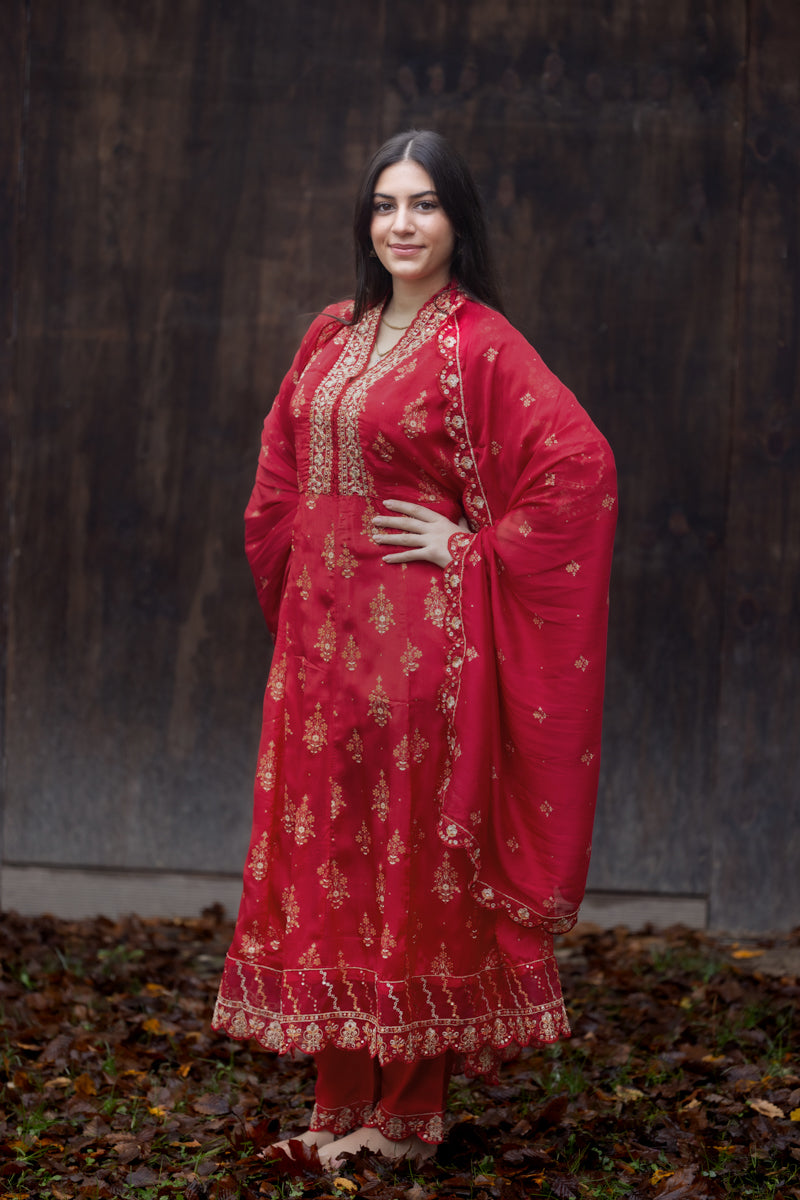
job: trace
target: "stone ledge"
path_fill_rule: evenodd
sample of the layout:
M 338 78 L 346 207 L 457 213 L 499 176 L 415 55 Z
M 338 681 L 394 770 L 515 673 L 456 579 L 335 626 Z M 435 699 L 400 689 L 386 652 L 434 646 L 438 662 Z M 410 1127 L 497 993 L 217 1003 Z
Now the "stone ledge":
M 241 892 L 241 878 L 229 875 L 62 867 L 38 865 L 6 864 L 0 868 L 0 910 L 14 910 L 24 915 L 50 914 L 65 919 L 79 919 L 101 915 L 114 918 L 130 913 L 145 917 L 193 917 L 214 904 L 220 904 L 229 916 L 236 916 Z M 594 891 L 588 893 L 581 910 L 580 920 L 606 929 L 621 925 L 636 930 L 648 925 L 661 929 L 677 924 L 701 930 L 707 926 L 707 900 L 703 897 Z

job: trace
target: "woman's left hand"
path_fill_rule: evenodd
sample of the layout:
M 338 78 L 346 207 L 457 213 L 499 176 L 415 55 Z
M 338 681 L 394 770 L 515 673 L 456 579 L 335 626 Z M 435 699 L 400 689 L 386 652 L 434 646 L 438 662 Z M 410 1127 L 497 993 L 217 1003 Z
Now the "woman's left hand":
M 386 500 L 383 505 L 399 515 L 393 516 L 380 515 L 373 518 L 373 526 L 377 527 L 373 536 L 376 542 L 408 548 L 396 553 L 384 555 L 384 562 L 399 563 L 414 561 L 429 561 L 441 567 L 447 566 L 451 559 L 448 543 L 452 534 L 461 531 L 469 531 L 469 525 L 463 516 L 457 525 L 441 514 L 418 504 L 394 500 Z

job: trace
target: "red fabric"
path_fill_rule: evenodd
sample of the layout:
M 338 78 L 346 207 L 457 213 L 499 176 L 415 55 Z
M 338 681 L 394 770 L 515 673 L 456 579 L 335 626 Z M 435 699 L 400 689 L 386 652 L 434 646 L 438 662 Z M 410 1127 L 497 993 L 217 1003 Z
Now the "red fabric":
M 598 771 L 609 570 L 615 520 L 614 466 L 609 447 L 580 406 L 506 319 L 450 288 L 429 302 L 389 355 L 367 368 L 381 313 L 374 309 L 353 329 L 334 320 L 343 305 L 313 322 L 267 419 L 255 487 L 246 512 L 246 545 L 266 620 L 277 639 L 265 700 L 251 843 L 237 928 L 220 989 L 214 1026 L 280 1051 L 365 1048 L 383 1064 L 459 1050 L 471 1071 L 492 1071 L 506 1048 L 568 1034 L 551 935 L 573 923 L 585 884 Z M 452 563 L 443 571 L 429 563 L 387 564 L 371 535 L 371 517 L 386 498 L 416 501 L 458 520 L 466 512 L 472 532 L 451 538 Z
M 314 1055 L 318 1073 L 315 1093 L 315 1106 L 310 1123 L 311 1130 L 331 1130 L 338 1138 L 361 1126 L 377 1127 L 387 1138 L 398 1141 L 416 1135 L 428 1143 L 438 1144 L 443 1140 L 447 1094 L 453 1062 L 450 1053 L 410 1064 L 397 1060 L 381 1066 L 366 1050 L 344 1051 L 331 1045 Z

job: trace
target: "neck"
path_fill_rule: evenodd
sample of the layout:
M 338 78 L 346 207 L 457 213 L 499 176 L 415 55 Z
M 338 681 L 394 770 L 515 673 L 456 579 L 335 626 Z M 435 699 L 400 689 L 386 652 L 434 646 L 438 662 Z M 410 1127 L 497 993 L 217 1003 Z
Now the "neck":
M 404 325 L 410 323 L 425 303 L 449 282 L 449 273 L 437 280 L 409 281 L 393 278 L 391 295 L 384 309 L 384 315 L 390 320 L 398 325 Z

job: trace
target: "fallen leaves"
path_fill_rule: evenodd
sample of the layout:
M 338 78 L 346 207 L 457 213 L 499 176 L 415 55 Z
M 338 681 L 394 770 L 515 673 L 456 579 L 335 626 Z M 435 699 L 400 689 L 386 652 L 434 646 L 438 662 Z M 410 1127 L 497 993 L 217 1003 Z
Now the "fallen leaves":
M 658 934 L 578 929 L 560 941 L 561 968 L 574 1034 L 570 1042 L 527 1050 L 503 1068 L 498 1085 L 455 1077 L 451 1096 L 452 1124 L 437 1159 L 413 1174 L 369 1155 L 355 1156 L 335 1179 L 322 1171 L 316 1151 L 295 1141 L 295 1156 L 269 1151 L 275 1140 L 305 1128 L 313 1101 L 313 1068 L 309 1058 L 282 1059 L 213 1034 L 208 1021 L 231 926 L 214 913 L 196 921 L 30 921 L 6 913 L 0 920 L 0 1005 L 3 1011 L 2 1058 L 5 1086 L 0 1117 L 0 1195 L 70 1200 L 185 1196 L 187 1200 L 253 1200 L 300 1193 L 315 1200 L 461 1200 L 543 1200 L 624 1196 L 628 1200 L 714 1200 L 726 1196 L 800 1200 L 800 1088 L 797 1008 L 800 935 L 752 948 L 677 929 Z

